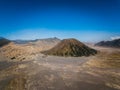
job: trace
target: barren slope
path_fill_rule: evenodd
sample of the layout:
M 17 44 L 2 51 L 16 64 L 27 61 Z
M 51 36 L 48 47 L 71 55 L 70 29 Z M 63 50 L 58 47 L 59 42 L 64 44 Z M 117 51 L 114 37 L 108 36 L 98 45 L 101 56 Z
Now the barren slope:
M 1 49 L 0 47 L 0 54 L 1 54 L 13 60 L 14 59 L 18 60 L 31 59 L 35 57 L 32 57 L 36 54 L 41 52 L 41 51 L 50 49 L 55 46 L 59 41 L 60 43 L 60 40 L 55 38 L 49 38 L 51 39 L 47 39 L 43 40 L 45 39 L 34 41 L 35 42 L 31 42 L 24 44 L 17 44 L 12 42 L 7 45 L 2 47 Z
M 93 55 L 97 53 L 97 51 L 85 45 L 79 41 L 75 39 L 65 39 L 63 40 L 54 47 L 52 49 L 42 52 L 44 54 L 49 55 L 64 56 L 78 56 L 76 57 L 81 56 L 88 56 Z

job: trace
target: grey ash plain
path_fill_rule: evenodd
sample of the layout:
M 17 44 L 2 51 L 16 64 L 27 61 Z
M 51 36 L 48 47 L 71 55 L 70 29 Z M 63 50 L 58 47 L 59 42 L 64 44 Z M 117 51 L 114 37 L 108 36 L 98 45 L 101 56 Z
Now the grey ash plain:
M 98 60 L 95 58 L 98 58 L 99 54 L 95 55 L 96 56 L 82 57 L 64 57 L 50 56 L 46 56 L 42 54 L 35 54 L 33 59 L 26 60 L 22 61 L 14 60 L 9 59 L 1 55 L 0 56 L 0 90 L 120 90 L 120 67 L 97 67 L 97 64 L 93 65 L 93 66 L 90 64 L 88 63 L 93 60 Z M 119 52 L 120 50 L 118 49 L 107 48 L 97 47 L 93 47 L 96 49 L 100 51 L 103 55 L 105 51 L 107 54 L 118 51 Z M 105 57 L 104 57 L 102 58 L 107 58 Z
M 86 45 L 98 51 L 97 54 L 88 56 L 77 57 L 73 57 L 67 56 L 69 57 L 59 56 L 51 56 L 42 54 L 38 51 L 36 51 L 41 47 L 39 46 L 37 45 L 44 45 L 40 48 L 44 47 L 46 49 L 51 47 L 57 43 L 61 41 L 60 40 L 56 38 L 51 39 L 39 40 L 25 42 L 25 45 L 23 41 L 18 41 L 17 44 L 11 43 L 6 46 L 0 48 L 0 90 L 120 90 L 120 49 L 118 48 L 109 48 L 97 46 L 94 46 L 90 44 Z M 51 45 L 47 46 L 45 46 L 45 44 L 51 42 Z M 16 57 L 20 56 L 18 57 L 20 58 L 9 58 L 14 56 L 10 56 L 13 55 Z M 23 50 L 28 50 L 28 52 L 22 51 Z M 23 58 L 24 56 L 24 59 L 20 59 Z M 67 47 L 66 45 L 65 48 Z

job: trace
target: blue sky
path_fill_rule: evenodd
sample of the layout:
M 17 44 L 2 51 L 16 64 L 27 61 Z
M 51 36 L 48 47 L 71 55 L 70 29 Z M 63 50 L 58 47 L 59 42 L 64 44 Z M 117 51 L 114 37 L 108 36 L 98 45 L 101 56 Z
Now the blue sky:
M 110 37 L 113 37 L 120 36 L 120 0 L 0 0 L 0 36 L 5 37 L 9 39 L 31 39 L 42 38 L 57 37 L 62 39 L 65 38 L 76 38 L 82 41 L 97 41 L 110 39 Z

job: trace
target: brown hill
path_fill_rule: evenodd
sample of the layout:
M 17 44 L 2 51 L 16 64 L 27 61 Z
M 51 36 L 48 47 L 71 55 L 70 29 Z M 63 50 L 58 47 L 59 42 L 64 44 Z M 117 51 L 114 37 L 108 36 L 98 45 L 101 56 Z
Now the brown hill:
M 114 39 L 116 40 L 108 41 L 102 41 L 95 44 L 95 46 L 100 46 L 107 47 L 120 48 L 120 39 Z
M 0 37 L 0 47 L 1 47 L 10 43 L 11 41 L 7 39 Z
M 54 47 L 52 49 L 45 51 L 41 52 L 44 54 L 49 55 L 64 56 L 77 56 L 75 57 L 80 56 L 86 56 L 93 55 L 97 53 L 97 51 L 91 48 L 90 48 L 79 41 L 75 39 L 65 39 L 63 40 Z

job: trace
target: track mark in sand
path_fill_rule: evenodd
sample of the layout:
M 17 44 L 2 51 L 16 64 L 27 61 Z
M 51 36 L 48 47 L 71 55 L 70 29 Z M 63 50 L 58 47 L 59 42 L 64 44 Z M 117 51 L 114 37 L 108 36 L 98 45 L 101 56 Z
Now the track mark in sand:
M 49 76 L 45 75 L 45 78 L 50 81 L 53 82 L 55 80 L 55 76 L 52 74 Z
M 37 61 L 33 61 L 33 63 L 37 63 Z
M 17 67 L 19 68 L 23 69 L 21 68 L 26 68 L 27 66 L 28 65 L 21 64 Z

